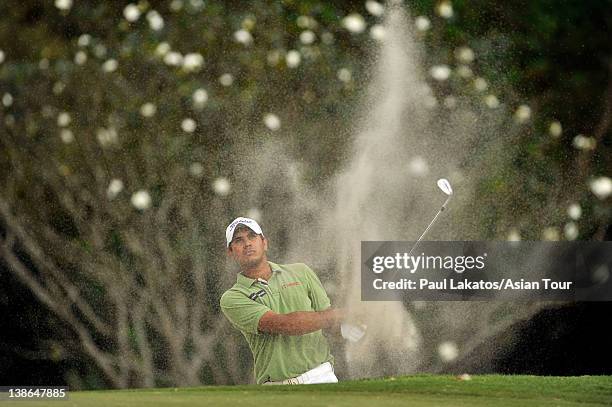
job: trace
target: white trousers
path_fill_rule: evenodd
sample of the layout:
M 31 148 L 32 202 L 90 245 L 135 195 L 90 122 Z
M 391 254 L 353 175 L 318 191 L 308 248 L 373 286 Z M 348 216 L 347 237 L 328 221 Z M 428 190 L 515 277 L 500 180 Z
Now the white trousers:
M 291 385 L 296 384 L 310 384 L 333 383 L 337 383 L 338 380 L 334 373 L 331 363 L 326 362 L 298 376 L 297 377 L 275 382 L 266 382 L 262 385 L 283 385 L 287 384 Z

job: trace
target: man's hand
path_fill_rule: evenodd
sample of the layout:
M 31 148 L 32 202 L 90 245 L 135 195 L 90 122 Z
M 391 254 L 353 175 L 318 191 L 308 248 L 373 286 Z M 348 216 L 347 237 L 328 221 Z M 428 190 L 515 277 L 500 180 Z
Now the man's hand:
M 345 322 L 342 322 L 340 328 L 341 326 L 341 333 L 342 337 L 346 339 L 350 342 L 357 343 L 365 334 L 368 327 L 364 324 L 359 324 L 357 325 Z
M 339 308 L 315 312 L 317 311 L 301 311 L 284 314 L 278 314 L 272 311 L 266 312 L 260 319 L 258 325 L 258 331 L 267 333 L 289 335 L 302 335 L 320 330 L 337 326 L 343 321 L 346 316 L 346 310 Z

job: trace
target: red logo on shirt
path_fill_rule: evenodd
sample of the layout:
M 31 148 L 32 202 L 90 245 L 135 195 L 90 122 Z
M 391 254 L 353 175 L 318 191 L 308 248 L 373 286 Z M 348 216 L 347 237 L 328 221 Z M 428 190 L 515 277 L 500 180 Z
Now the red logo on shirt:
M 292 282 L 283 284 L 282 287 L 283 289 L 286 288 L 294 286 L 298 286 L 303 284 L 302 283 L 298 281 L 299 282 Z

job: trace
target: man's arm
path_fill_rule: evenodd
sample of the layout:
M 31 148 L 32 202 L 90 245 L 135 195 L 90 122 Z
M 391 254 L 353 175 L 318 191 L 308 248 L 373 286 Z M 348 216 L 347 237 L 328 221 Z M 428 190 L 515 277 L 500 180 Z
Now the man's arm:
M 345 317 L 345 313 L 344 309 L 337 308 L 335 309 L 329 309 L 322 311 L 299 311 L 286 314 L 279 314 L 272 311 L 266 312 L 260 319 L 258 325 L 258 330 L 265 333 L 289 335 L 302 335 L 324 329 L 333 327 L 339 325 Z

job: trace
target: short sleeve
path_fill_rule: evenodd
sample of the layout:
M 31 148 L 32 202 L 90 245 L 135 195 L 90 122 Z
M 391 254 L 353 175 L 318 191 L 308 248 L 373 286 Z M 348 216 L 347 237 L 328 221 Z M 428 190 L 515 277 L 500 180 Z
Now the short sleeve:
M 331 302 L 321 282 L 315 272 L 307 266 L 306 266 L 309 282 L 309 296 L 311 300 L 313 307 L 315 311 L 323 311 L 331 306 Z
M 258 334 L 258 327 L 259 321 L 264 314 L 271 310 L 267 306 L 253 301 L 244 294 L 239 292 L 230 290 L 224 293 L 221 298 L 220 303 L 221 309 L 226 318 L 238 329 L 243 332 L 253 334 Z

